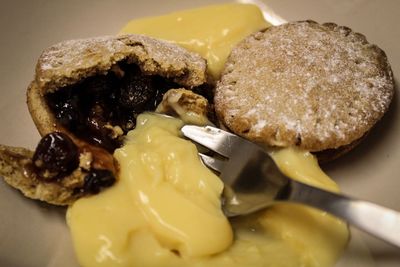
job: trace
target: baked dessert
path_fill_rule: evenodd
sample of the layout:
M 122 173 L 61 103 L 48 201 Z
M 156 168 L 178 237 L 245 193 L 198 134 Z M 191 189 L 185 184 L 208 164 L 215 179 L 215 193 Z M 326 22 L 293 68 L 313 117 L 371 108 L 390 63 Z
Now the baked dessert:
M 344 152 L 364 136 L 387 111 L 394 92 L 394 82 L 391 68 L 384 52 L 375 45 L 369 44 L 364 36 L 348 28 L 331 23 L 319 24 L 313 21 L 299 21 L 272 27 L 252 35 L 245 39 L 234 48 L 225 66 L 224 73 L 216 88 L 215 99 L 215 106 L 218 117 L 232 131 L 253 141 L 271 146 L 284 147 L 295 146 L 314 152 L 330 151 L 330 158 L 335 156 L 332 150 Z
M 146 110 L 155 110 L 163 95 L 170 88 L 183 88 L 192 89 L 206 82 L 206 62 L 198 55 L 173 44 L 140 35 L 125 35 L 116 37 L 112 36 L 62 42 L 44 50 L 37 63 L 35 79 L 30 85 L 27 92 L 27 103 L 33 120 L 43 138 L 34 152 L 21 148 L 0 146 L 0 173 L 9 184 L 20 190 L 28 197 L 59 205 L 66 205 L 85 194 L 97 193 L 103 188 L 113 184 L 118 170 L 112 155 L 113 151 L 122 144 L 124 135 L 135 126 L 136 116 Z

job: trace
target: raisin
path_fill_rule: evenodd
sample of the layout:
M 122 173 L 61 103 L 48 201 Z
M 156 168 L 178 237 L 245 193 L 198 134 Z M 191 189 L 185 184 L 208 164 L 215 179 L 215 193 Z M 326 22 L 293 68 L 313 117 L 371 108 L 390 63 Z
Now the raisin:
M 119 86 L 117 78 L 113 74 L 109 73 L 110 74 L 104 75 L 91 77 L 86 80 L 85 81 L 85 82 L 80 86 L 84 88 L 86 94 L 90 97 L 94 99 L 100 99 L 108 96 Z
M 113 134 L 112 129 L 108 128 L 106 128 L 104 122 L 99 121 L 92 117 L 88 117 L 86 125 L 87 125 L 87 129 L 86 138 L 89 142 L 95 145 L 97 145 L 105 149 L 109 152 L 111 153 L 117 148 L 121 146 L 120 140 L 117 138 L 113 138 Z
M 81 115 L 78 107 L 79 105 L 79 96 L 71 92 L 66 88 L 61 91 L 50 94 L 48 94 L 47 97 L 50 108 L 55 112 L 55 116 L 58 121 L 64 126 L 71 130 L 75 130 L 80 120 Z
M 151 77 L 142 75 L 136 71 L 131 72 L 127 72 L 123 79 L 122 79 L 119 98 L 119 103 L 123 108 L 131 110 L 135 110 L 142 109 L 149 100 L 151 100 L 156 90 L 155 90 L 153 86 Z
M 86 193 L 96 194 L 100 192 L 103 188 L 106 188 L 112 186 L 115 182 L 116 180 L 112 172 L 108 170 L 102 169 L 93 169 L 85 176 L 84 181 L 83 191 Z
M 118 106 L 114 108 L 112 120 L 113 124 L 113 125 L 117 125 L 121 127 L 125 134 L 136 126 L 136 118 L 138 114 L 137 112 L 130 110 L 124 109 Z
M 35 151 L 33 158 L 33 162 L 34 166 L 38 171 L 39 176 L 45 179 L 61 178 L 69 174 L 79 166 L 79 153 L 78 148 L 67 135 L 59 132 L 54 132 L 48 134 L 41 139 Z
M 135 127 L 137 115 L 145 111 L 153 111 L 161 101 L 164 93 L 170 88 L 178 88 L 178 85 L 162 77 L 156 75 L 148 76 L 142 74 L 140 69 L 137 65 L 124 62 L 120 62 L 116 67 L 105 75 L 101 74 L 89 77 L 78 83 L 60 88 L 55 92 L 46 95 L 46 99 L 56 118 L 59 123 L 78 137 L 83 139 L 92 144 L 103 148 L 111 152 L 122 144 L 120 138 L 115 135 L 112 126 L 119 126 L 125 134 Z

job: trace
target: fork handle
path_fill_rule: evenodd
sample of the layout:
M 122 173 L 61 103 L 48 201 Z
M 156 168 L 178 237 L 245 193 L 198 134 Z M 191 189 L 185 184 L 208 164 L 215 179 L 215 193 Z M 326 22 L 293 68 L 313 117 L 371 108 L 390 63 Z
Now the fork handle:
M 396 246 L 400 248 L 400 213 L 396 211 L 365 201 L 355 199 L 345 196 L 325 191 L 293 180 L 290 184 L 290 188 L 288 198 L 292 201 L 305 204 L 327 212 L 346 221 L 350 224 L 372 235 Z

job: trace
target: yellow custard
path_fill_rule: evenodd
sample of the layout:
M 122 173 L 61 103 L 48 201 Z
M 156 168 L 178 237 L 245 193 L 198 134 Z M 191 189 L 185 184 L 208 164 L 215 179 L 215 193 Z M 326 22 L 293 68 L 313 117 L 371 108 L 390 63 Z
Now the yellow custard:
M 345 224 L 325 213 L 300 205 L 285 203 L 276 204 L 265 210 L 252 215 L 228 221 L 221 212 L 219 197 L 223 186 L 218 177 L 202 165 L 194 145 L 179 137 L 179 128 L 183 123 L 177 119 L 169 119 L 149 114 L 143 114 L 138 117 L 137 129 L 129 133 L 129 141 L 114 154 L 121 166 L 121 172 L 117 184 L 98 195 L 78 200 L 69 208 L 67 216 L 78 260 L 83 267 L 112 266 L 165 267 L 264 267 L 324 267 L 333 266 L 348 241 L 348 230 Z M 224 62 L 233 45 L 249 34 L 268 25 L 262 19 L 261 13 L 254 5 L 228 4 L 180 12 L 165 16 L 132 21 L 123 29 L 122 33 L 142 33 L 166 39 L 184 46 L 190 50 L 199 52 L 208 59 L 208 66 L 214 77 L 219 77 Z M 333 191 L 338 191 L 337 185 L 320 169 L 316 160 L 310 153 L 288 148 L 270 153 L 285 174 L 295 179 Z M 222 34 L 226 28 L 228 34 Z
M 261 12 L 257 6 L 248 4 L 225 4 L 200 8 L 178 12 L 158 17 L 139 19 L 131 21 L 121 30 L 120 34 L 127 34 L 131 33 L 142 34 L 166 40 L 182 46 L 190 50 L 198 53 L 207 60 L 208 72 L 214 80 L 218 79 L 223 68 L 226 60 L 233 46 L 247 36 L 259 30 L 266 28 L 271 25 L 265 21 Z
M 347 229 L 344 223 L 324 213 L 303 206 L 292 204 L 279 204 L 253 215 L 231 220 L 231 226 L 221 211 L 219 197 L 222 191 L 223 185 L 219 179 L 201 163 L 194 145 L 190 142 L 179 137 L 179 130 L 183 123 L 179 120 L 150 114 L 143 114 L 138 117 L 137 128 L 129 133 L 127 143 L 115 152 L 115 157 L 121 165 L 121 172 L 117 184 L 103 193 L 76 201 L 68 210 L 67 220 L 71 230 L 75 248 L 80 263 L 83 267 L 108 266 L 137 266 L 141 267 L 164 266 L 184 267 L 193 266 L 231 267 L 248 266 L 330 266 L 334 263 L 347 241 Z M 273 154 L 279 166 L 286 166 L 285 172 L 297 179 L 310 182 L 331 190 L 337 190 L 337 186 L 319 169 L 315 159 L 310 153 L 289 149 L 284 149 Z M 233 242 L 232 228 L 235 235 Z
M 136 129 L 129 132 L 127 141 L 123 147 L 115 151 L 114 155 L 120 165 L 119 181 L 116 185 L 102 194 L 77 201 L 69 210 L 68 221 L 75 240 L 76 247 L 83 266 L 96 266 L 98 259 L 103 259 L 100 266 L 144 266 L 145 262 L 141 262 L 142 245 L 147 242 L 154 243 L 145 249 L 153 248 L 149 252 L 154 258 L 176 257 L 176 253 L 184 258 L 205 256 L 219 253 L 225 250 L 231 245 L 233 238 L 231 226 L 221 210 L 220 196 L 223 189 L 223 183 L 199 161 L 195 145 L 188 141 L 178 137 L 183 122 L 177 119 L 159 117 L 155 115 L 142 114 L 138 117 Z

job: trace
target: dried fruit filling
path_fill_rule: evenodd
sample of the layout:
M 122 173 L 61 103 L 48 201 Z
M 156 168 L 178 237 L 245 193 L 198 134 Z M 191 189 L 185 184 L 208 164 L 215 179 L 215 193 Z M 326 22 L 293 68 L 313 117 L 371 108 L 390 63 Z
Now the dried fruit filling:
M 162 96 L 167 90 L 176 86 L 175 84 L 162 77 L 154 75 L 150 76 L 142 74 L 138 66 L 134 64 L 119 63 L 112 68 L 110 72 L 104 75 L 98 75 L 87 78 L 79 83 L 67 86 L 60 89 L 53 93 L 46 95 L 47 102 L 59 123 L 78 137 L 84 139 L 90 143 L 104 148 L 110 152 L 112 152 L 121 145 L 123 135 L 134 128 L 137 115 L 145 111 L 150 111 L 155 110 L 156 106 L 161 102 Z
M 78 148 L 66 134 L 55 132 L 43 137 L 36 148 L 32 161 L 38 175 L 42 178 L 48 180 L 56 178 L 60 178 L 71 173 L 75 169 L 79 166 L 79 155 Z

